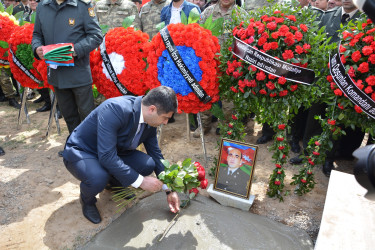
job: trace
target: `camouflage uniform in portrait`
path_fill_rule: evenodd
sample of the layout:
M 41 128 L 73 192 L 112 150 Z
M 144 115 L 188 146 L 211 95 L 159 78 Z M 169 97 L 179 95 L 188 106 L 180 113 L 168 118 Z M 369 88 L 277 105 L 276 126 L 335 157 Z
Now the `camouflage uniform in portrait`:
M 150 40 L 159 32 L 155 25 L 159 24 L 161 21 L 160 16 L 162 8 L 170 4 L 171 0 L 151 0 L 151 1 L 147 3 L 141 8 L 140 15 L 141 30 L 149 35 L 150 39 Z
M 135 4 L 128 0 L 118 0 L 112 4 L 110 0 L 101 0 L 96 3 L 95 9 L 96 8 L 97 17 L 100 25 L 108 25 L 109 29 L 117 27 L 122 27 L 123 20 L 127 17 L 134 15 L 135 17 L 134 21 L 132 26 L 137 29 L 141 28 L 139 15 L 138 10 Z

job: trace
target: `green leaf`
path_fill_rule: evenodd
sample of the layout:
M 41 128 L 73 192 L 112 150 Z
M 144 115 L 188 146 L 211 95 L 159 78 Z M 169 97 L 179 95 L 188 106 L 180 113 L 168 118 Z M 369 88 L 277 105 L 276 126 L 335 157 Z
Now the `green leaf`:
M 35 23 L 36 13 L 37 12 L 33 12 L 31 16 L 31 23 L 35 24 L 33 23 Z
M 23 18 L 24 12 L 22 11 L 17 13 L 14 15 L 14 16 L 16 20 L 23 20 Z
M 0 12 L 4 12 L 4 4 L 3 6 L 2 2 L 0 2 Z
M 184 187 L 183 179 L 180 177 L 176 177 L 174 181 L 174 184 L 178 187 Z
M 204 28 L 211 30 L 210 28 L 212 24 L 212 20 L 213 18 L 212 13 L 207 19 L 203 25 L 201 26 Z
M 107 25 L 102 25 L 101 23 L 100 27 L 102 31 L 103 36 L 104 35 L 108 32 L 109 28 L 109 26 Z
M 158 31 L 159 31 L 165 27 L 165 22 L 162 22 L 160 23 L 155 26 Z
M 188 19 L 188 24 L 193 23 L 197 23 L 199 21 L 200 17 L 200 15 L 197 9 L 198 8 L 194 8 L 190 11 Z
M 135 15 L 130 15 L 132 16 L 129 16 L 125 18 L 124 19 L 122 23 L 122 27 L 126 28 L 130 27 L 133 23 L 135 19 Z
M 158 176 L 158 177 L 160 180 L 164 180 L 165 178 L 165 171 L 162 171 Z
M 185 167 L 186 167 L 190 166 L 191 162 L 191 158 L 189 158 L 185 159 L 182 163 L 182 166 Z
M 8 51 L 5 51 L 4 55 L 3 53 L 3 57 L 8 57 L 9 54 Z
M 188 24 L 188 21 L 186 15 L 182 10 L 181 12 L 181 23 L 182 23 L 186 25 Z
M 4 41 L 0 41 L 0 47 L 5 49 L 8 48 L 9 48 L 9 44 L 8 43 Z
M 342 112 L 338 117 L 338 120 L 343 120 L 341 119 L 345 118 L 345 116 Z
M 12 15 L 13 11 L 13 5 L 11 5 L 7 7 L 5 11 L 7 13 L 10 15 Z
M 213 27 L 210 29 L 212 33 L 212 35 L 216 36 L 220 36 L 223 32 L 223 26 L 224 20 L 223 18 L 219 18 L 215 20 L 213 24 Z
M 160 160 L 164 166 L 165 168 L 169 168 L 170 164 L 168 160 L 160 159 Z

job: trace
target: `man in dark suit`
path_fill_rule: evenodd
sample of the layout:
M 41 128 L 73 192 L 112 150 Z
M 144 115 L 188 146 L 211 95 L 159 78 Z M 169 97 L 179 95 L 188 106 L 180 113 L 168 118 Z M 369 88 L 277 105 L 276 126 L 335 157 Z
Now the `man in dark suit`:
M 131 96 L 123 96 L 106 100 L 89 115 L 71 134 L 66 143 L 63 154 L 65 167 L 81 182 L 80 187 L 81 194 L 80 199 L 84 216 L 93 223 L 99 223 L 101 220 L 99 212 L 95 206 L 96 200 L 95 196 L 105 188 L 110 178 L 114 178 L 124 187 L 130 186 L 153 192 L 159 191 L 162 187 L 162 182 L 156 178 L 149 176 L 154 171 L 157 177 L 165 168 L 160 161 L 163 157 L 157 142 L 156 127 L 162 124 L 167 124 L 168 120 L 177 110 L 177 100 L 175 92 L 171 88 L 162 86 L 151 90 L 146 96 L 135 97 Z M 163 189 L 167 191 L 167 199 L 171 211 L 176 213 L 179 209 L 179 199 L 176 193 L 170 192 L 163 185 Z M 146 154 L 136 149 L 142 142 L 148 154 Z
M 226 191 L 242 195 L 243 196 L 247 196 L 247 193 L 250 177 L 247 173 L 240 169 L 243 163 L 242 158 L 242 154 L 240 150 L 236 148 L 230 147 L 229 146 L 227 160 L 228 166 L 220 166 L 216 186 L 216 188 L 222 189 Z
M 29 0 L 21 0 L 21 3 L 14 7 L 13 11 L 13 15 L 14 15 L 19 12 L 24 12 L 23 19 L 28 16 L 31 12 L 31 10 L 29 6 Z
M 346 25 L 350 20 L 354 20 L 360 16 L 359 12 L 352 0 L 342 0 L 342 7 L 338 7 L 325 12 L 320 22 L 321 27 L 325 26 L 328 38 L 331 37 L 330 43 L 339 43 L 340 39 L 337 32 L 340 28 L 340 24 Z M 333 149 L 329 152 L 327 152 L 327 157 L 322 169 L 324 173 L 328 178 L 333 167 L 333 163 L 335 158 L 335 154 L 339 154 L 339 146 L 341 145 L 341 155 L 345 156 L 350 156 L 353 151 L 360 146 L 363 139 L 364 133 L 357 129 L 353 131 L 350 127 L 344 130 L 346 130 L 347 135 L 338 140 L 344 143 L 340 143 L 338 141 L 334 141 Z M 319 121 L 314 118 L 317 114 L 322 116 L 325 114 L 326 104 L 322 103 L 312 105 L 307 116 L 305 132 L 303 136 L 303 145 L 305 149 L 310 138 L 321 133 L 321 126 Z M 293 164 L 300 164 L 303 160 L 297 156 L 289 161 Z

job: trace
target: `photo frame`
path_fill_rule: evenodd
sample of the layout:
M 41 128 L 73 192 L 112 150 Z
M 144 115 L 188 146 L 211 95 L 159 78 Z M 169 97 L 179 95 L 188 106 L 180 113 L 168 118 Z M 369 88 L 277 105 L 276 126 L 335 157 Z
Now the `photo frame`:
M 219 155 L 219 159 L 217 164 L 214 187 L 214 190 L 222 192 L 245 199 L 248 199 L 250 195 L 251 185 L 255 165 L 258 146 L 250 144 L 222 138 Z

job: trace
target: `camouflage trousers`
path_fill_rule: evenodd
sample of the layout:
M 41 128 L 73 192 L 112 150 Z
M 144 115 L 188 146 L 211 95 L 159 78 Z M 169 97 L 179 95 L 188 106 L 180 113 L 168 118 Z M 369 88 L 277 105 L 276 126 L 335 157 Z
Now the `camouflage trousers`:
M 0 85 L 2 89 L 5 96 L 5 97 L 12 98 L 14 97 L 15 93 L 15 91 L 12 84 L 10 76 L 8 72 L 8 69 L 0 68 Z

